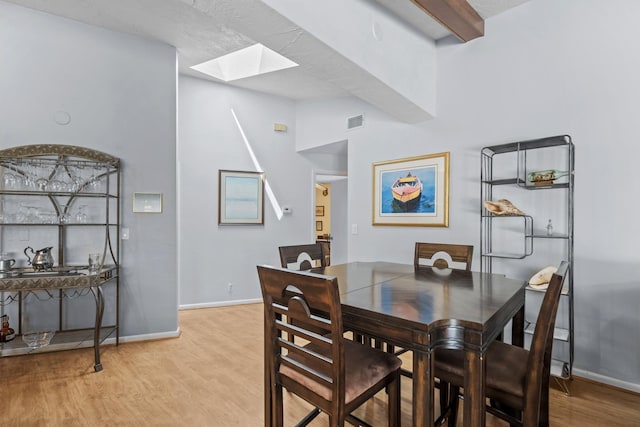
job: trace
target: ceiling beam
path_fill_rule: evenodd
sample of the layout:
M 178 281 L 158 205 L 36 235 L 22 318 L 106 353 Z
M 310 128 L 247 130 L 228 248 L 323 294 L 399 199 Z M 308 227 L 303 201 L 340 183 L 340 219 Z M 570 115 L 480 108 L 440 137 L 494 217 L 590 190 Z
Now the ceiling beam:
M 411 0 L 413 2 L 458 37 L 461 41 L 465 42 L 484 36 L 484 20 L 466 0 Z

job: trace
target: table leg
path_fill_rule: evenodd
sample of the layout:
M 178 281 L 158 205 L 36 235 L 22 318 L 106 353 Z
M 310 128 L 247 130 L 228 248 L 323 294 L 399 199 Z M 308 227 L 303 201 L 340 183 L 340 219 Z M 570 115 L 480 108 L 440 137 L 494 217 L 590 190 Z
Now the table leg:
M 464 407 L 463 418 L 465 427 L 485 426 L 485 379 L 486 361 L 484 356 L 479 353 L 471 351 L 465 351 L 465 358 L 464 398 Z
M 429 353 L 420 351 L 413 351 L 413 408 L 412 412 L 413 416 L 413 427 L 421 427 L 432 426 L 434 418 L 434 390 L 433 367 L 433 359 Z
M 524 304 L 513 318 L 512 321 L 512 344 L 516 346 L 523 347 L 524 345 L 524 322 L 525 316 L 524 311 Z

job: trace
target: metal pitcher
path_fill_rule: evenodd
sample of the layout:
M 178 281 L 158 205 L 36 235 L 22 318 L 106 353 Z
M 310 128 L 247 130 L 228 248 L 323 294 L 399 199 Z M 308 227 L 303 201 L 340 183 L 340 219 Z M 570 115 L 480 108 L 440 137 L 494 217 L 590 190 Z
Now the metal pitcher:
M 29 264 L 37 271 L 51 270 L 53 266 L 54 262 L 51 252 L 52 247 L 48 247 L 35 251 L 29 246 L 24 249 L 24 253 L 27 257 Z M 27 252 L 29 249 L 33 255 L 32 259 Z

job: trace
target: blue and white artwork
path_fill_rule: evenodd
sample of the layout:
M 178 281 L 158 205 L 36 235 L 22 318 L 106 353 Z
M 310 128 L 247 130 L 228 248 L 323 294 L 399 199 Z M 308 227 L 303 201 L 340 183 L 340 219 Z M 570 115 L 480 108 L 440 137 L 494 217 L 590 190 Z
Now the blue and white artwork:
M 380 182 L 380 214 L 387 215 L 402 213 L 436 214 L 437 186 L 437 168 L 434 164 L 430 166 L 407 169 L 385 171 L 381 173 Z M 423 187 L 419 198 L 406 202 L 400 202 L 393 197 L 392 187 L 397 180 L 408 176 L 409 174 L 420 179 Z
M 258 176 L 254 177 L 234 176 L 225 176 L 225 217 L 229 220 L 233 221 L 242 220 L 258 220 L 260 212 L 259 202 L 261 187 L 261 178 Z
M 373 184 L 372 225 L 382 225 L 448 227 L 449 175 L 449 152 L 438 153 L 373 163 Z

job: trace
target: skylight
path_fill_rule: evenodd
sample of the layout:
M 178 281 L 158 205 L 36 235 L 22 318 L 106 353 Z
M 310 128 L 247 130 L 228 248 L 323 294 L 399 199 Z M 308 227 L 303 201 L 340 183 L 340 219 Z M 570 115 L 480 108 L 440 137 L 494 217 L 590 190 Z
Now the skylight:
M 219 79 L 226 82 L 298 66 L 298 64 L 294 62 L 261 44 L 257 44 L 193 66 L 190 68 Z

